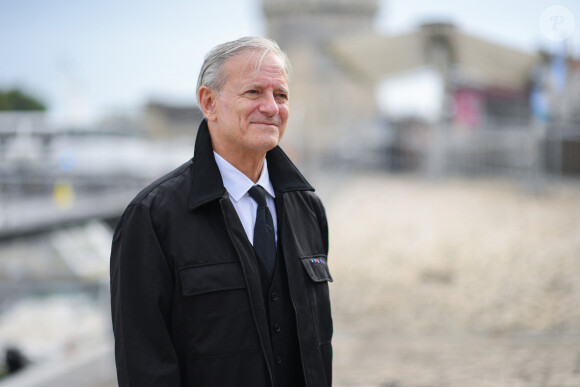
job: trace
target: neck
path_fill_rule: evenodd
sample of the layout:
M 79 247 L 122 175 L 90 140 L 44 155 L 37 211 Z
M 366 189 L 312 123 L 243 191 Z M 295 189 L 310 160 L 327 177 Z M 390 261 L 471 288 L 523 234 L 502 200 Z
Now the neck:
M 247 154 L 242 157 L 236 157 L 237 155 L 229 153 L 222 153 L 218 150 L 215 150 L 219 155 L 240 171 L 249 178 L 252 182 L 257 183 L 261 175 L 264 164 L 265 154 L 261 155 L 257 155 L 254 157 L 249 157 Z
M 224 141 L 220 141 L 220 137 L 212 134 L 212 127 L 208 125 L 212 142 L 212 146 L 214 151 L 249 178 L 251 180 L 256 183 L 260 177 L 263 169 L 266 152 L 263 151 L 243 149 L 238 146 L 233 146 Z
M 214 151 L 220 156 L 250 179 L 252 182 L 256 183 L 259 179 L 261 175 L 266 155 L 261 153 L 250 153 L 237 151 L 229 152 L 219 147 L 214 146 Z

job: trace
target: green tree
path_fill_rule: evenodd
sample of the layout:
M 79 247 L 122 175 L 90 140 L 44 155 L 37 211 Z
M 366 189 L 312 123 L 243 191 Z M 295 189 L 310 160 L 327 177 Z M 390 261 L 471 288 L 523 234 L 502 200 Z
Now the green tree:
M 43 103 L 34 97 L 18 89 L 13 89 L 5 91 L 0 90 L 0 111 L 45 111 L 46 107 Z

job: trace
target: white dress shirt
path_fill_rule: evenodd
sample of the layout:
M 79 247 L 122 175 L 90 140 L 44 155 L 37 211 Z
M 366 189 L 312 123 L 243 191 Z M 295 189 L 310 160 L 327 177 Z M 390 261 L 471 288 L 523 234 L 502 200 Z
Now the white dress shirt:
M 222 178 L 225 187 L 227 191 L 250 242 L 253 244 L 254 229 L 256 218 L 257 204 L 255 200 L 249 195 L 248 190 L 255 185 L 248 177 L 227 161 L 214 151 L 214 156 Z M 256 184 L 262 186 L 267 193 L 266 197 L 267 205 L 272 215 L 276 239 L 277 242 L 277 218 L 274 200 L 275 194 L 273 187 L 270 181 L 267 165 L 267 160 L 264 160 L 264 165 L 259 179 Z

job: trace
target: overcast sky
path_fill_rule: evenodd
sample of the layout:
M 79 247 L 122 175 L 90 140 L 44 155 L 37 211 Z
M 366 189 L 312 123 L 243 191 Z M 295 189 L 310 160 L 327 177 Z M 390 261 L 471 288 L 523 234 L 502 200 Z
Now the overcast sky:
M 134 111 L 150 98 L 161 98 L 184 103 L 195 100 L 195 83 L 204 54 L 216 44 L 245 35 L 264 35 L 265 27 L 259 0 L 214 0 L 208 1 L 186 0 L 104 0 L 94 1 L 72 0 L 0 0 L 0 87 L 20 86 L 37 95 L 49 105 L 51 116 L 57 122 L 71 121 L 82 122 L 115 112 Z M 385 34 L 394 34 L 412 30 L 423 21 L 434 20 L 452 21 L 466 32 L 519 49 L 533 52 L 539 47 L 551 47 L 540 21 L 541 12 L 554 5 L 563 5 L 573 16 L 577 25 L 568 41 L 576 52 L 580 52 L 580 0 L 553 1 L 545 0 L 476 0 L 380 0 L 381 7 L 375 24 L 378 31 Z

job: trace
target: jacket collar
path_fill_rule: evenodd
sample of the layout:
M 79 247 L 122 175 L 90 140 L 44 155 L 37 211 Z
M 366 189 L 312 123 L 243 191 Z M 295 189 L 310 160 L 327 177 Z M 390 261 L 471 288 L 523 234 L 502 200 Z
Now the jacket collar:
M 211 201 L 221 198 L 226 194 L 221 175 L 213 154 L 213 149 L 210 135 L 206 120 L 204 118 L 199 127 L 195 145 L 194 155 L 192 169 L 192 185 L 190 193 L 189 208 L 194 209 Z M 314 188 L 310 185 L 292 162 L 279 146 L 277 146 L 266 154 L 270 179 L 277 194 L 293 191 L 314 191 Z

